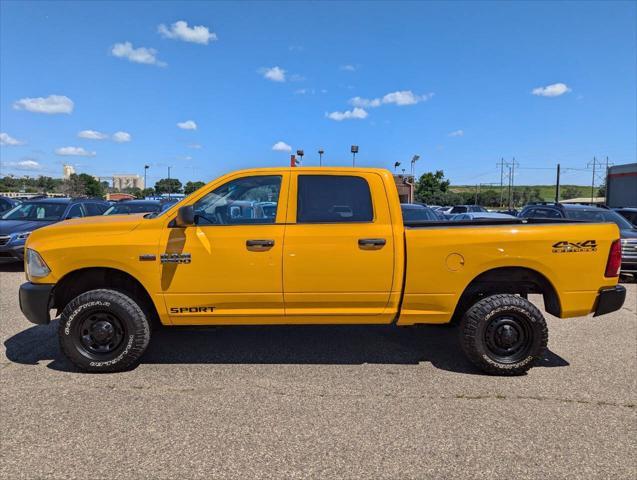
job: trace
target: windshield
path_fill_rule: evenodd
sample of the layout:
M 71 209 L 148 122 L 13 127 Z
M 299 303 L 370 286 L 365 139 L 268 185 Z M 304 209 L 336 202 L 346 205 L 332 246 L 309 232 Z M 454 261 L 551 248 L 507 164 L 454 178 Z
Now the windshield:
M 466 206 L 454 206 L 450 211 L 449 213 L 455 214 L 460 213 L 466 213 L 468 210 Z
M 434 212 L 427 208 L 405 208 L 402 210 L 403 216 L 403 221 L 416 221 L 420 220 L 425 221 L 437 221 L 438 219 Z
M 565 209 L 565 214 L 567 218 L 586 221 L 603 223 L 601 222 L 613 222 L 621 229 L 633 229 L 632 225 L 624 218 L 620 215 L 613 211 L 605 210 L 600 208 L 600 209 L 581 210 L 569 209 Z
M 66 209 L 67 204 L 59 203 L 46 203 L 38 202 L 36 203 L 24 203 L 15 207 L 11 210 L 5 213 L 1 218 L 4 220 L 17 220 L 40 221 L 53 221 L 61 219 Z
M 127 214 L 158 212 L 160 211 L 160 206 L 155 204 L 116 204 L 107 209 L 104 215 Z

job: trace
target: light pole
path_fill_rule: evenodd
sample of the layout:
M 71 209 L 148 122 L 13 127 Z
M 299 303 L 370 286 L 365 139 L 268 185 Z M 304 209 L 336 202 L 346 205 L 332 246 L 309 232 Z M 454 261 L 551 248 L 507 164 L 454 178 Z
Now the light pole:
M 298 157 L 299 155 L 300 159 L 299 163 L 302 163 L 303 158 L 304 154 L 304 151 L 301 149 L 300 149 L 296 151 L 297 155 Z
M 171 197 L 171 192 L 172 188 L 171 187 L 170 174 L 171 166 L 169 166 L 167 167 L 168 171 L 168 198 L 170 201 Z
M 401 164 L 401 162 L 395 162 L 394 167 L 394 172 L 396 173 L 397 166 L 398 168 Z
M 318 150 L 319 158 L 319 165 L 322 166 L 322 157 L 324 153 L 323 147 Z
M 357 145 L 352 145 L 350 150 L 353 156 L 353 167 L 355 167 L 355 157 L 359 150 L 359 146 Z
M 420 156 L 416 154 L 416 155 L 413 156 L 411 162 L 411 172 L 413 178 L 415 175 L 415 164 L 420 158 Z
M 144 189 L 148 188 L 147 187 L 147 170 L 151 167 L 148 165 L 144 165 Z

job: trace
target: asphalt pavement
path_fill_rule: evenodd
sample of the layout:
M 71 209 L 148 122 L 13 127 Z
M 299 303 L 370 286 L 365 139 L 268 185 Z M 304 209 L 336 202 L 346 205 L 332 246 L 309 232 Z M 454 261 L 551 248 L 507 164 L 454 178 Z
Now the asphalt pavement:
M 574 478 L 637 479 L 637 287 L 627 283 L 628 299 L 622 310 L 602 317 L 561 320 L 549 316 L 549 352 L 528 375 L 513 378 L 483 376 L 464 359 L 456 340 L 456 329 L 443 326 L 410 328 L 376 327 L 237 327 L 165 329 L 156 333 L 140 365 L 127 373 L 90 375 L 76 372 L 58 351 L 55 321 L 49 326 L 33 326 L 21 315 L 16 292 L 25 275 L 19 267 L 0 266 L 0 333 L 4 347 L 0 356 L 0 478 L 114 478 L 183 479 L 216 478 Z

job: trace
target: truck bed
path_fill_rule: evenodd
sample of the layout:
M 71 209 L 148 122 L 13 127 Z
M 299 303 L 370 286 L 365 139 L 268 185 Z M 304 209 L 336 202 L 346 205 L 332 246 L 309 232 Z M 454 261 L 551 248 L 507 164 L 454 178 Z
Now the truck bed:
M 488 219 L 456 222 L 405 222 L 406 269 L 402 310 L 399 323 L 407 324 L 423 322 L 444 323 L 449 321 L 462 294 L 468 286 L 486 272 L 513 269 L 539 275 L 555 289 L 560 304 L 556 315 L 563 317 L 581 316 L 590 313 L 601 287 L 613 286 L 617 279 L 604 277 L 605 270 L 612 242 L 619 239 L 619 231 L 615 223 L 597 223 L 577 222 L 561 219 Z M 454 234 L 449 236 L 449 229 L 454 229 Z

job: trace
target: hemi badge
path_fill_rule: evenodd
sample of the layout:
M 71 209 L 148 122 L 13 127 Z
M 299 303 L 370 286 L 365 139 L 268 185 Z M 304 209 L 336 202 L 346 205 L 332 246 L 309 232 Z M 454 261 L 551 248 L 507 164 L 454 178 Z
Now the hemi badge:
M 139 256 L 139 260 L 142 261 L 155 261 L 156 259 L 156 255 L 150 254 L 144 254 Z

